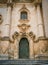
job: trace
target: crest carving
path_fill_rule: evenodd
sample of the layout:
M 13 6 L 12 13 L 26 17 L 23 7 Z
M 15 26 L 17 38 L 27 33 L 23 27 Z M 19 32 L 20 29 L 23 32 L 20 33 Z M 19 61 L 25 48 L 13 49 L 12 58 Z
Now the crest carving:
M 18 25 L 19 28 L 21 32 L 26 32 L 30 27 L 31 26 L 26 24 L 25 24 Z

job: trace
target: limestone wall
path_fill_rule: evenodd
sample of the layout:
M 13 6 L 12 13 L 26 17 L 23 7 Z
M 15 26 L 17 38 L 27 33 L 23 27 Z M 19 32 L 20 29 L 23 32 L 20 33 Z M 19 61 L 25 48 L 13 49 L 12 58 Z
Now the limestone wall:
M 8 23 L 7 18 L 7 9 L 4 5 L 4 7 L 0 7 L 0 13 L 2 16 L 2 24 L 0 26 L 1 35 L 2 37 L 10 35 L 9 34 L 9 30 L 7 29 L 9 29 L 8 25 L 7 21 Z
M 14 57 L 14 59 L 18 59 L 19 53 L 18 55 L 19 47 L 18 46 L 19 42 L 18 38 L 21 38 L 25 36 L 23 35 L 24 34 L 19 32 L 22 32 L 20 28 L 17 26 L 19 25 L 23 23 L 23 24 L 30 25 L 30 30 L 29 28 L 26 32 L 28 33 L 24 35 L 26 36 L 25 37 L 27 37 L 28 38 L 30 43 L 29 42 L 30 46 L 30 56 L 31 60 L 34 54 L 35 56 L 35 57 L 41 53 L 42 54 L 41 50 L 42 51 L 43 51 L 43 54 L 47 52 L 45 52 L 44 51 L 46 51 L 46 45 L 48 48 L 47 44 L 48 46 L 47 42 L 48 44 L 48 40 L 44 39 L 43 41 L 42 39 L 40 40 L 39 41 L 37 37 L 41 36 L 44 36 L 42 32 L 43 32 L 42 24 L 43 26 L 42 22 L 43 22 L 40 14 L 41 14 L 40 10 L 40 6 L 38 5 L 39 6 L 35 8 L 35 6 L 29 3 L 27 3 L 26 2 L 25 7 L 28 13 L 28 21 L 24 22 L 24 23 L 20 21 L 20 14 L 22 9 L 24 5 L 25 4 L 19 3 L 14 3 L 13 7 L 11 10 L 11 6 L 6 7 L 8 6 L 5 7 L 3 6 L 4 7 L 0 7 L 0 13 L 3 17 L 3 21 L 1 25 L 0 24 L 0 28 L 1 34 L 0 35 L 3 39 L 0 41 L 1 46 L 3 51 L 2 53 L 4 54 L 8 54 L 8 52 L 9 50 L 9 55 L 10 53 L 11 57 Z M 42 0 L 43 6 L 42 4 L 43 8 L 43 18 L 44 16 L 43 20 L 44 18 L 45 33 L 48 38 L 48 28 L 47 30 L 48 26 L 48 21 L 47 23 L 48 19 L 47 17 L 48 17 L 46 10 L 47 12 L 48 6 L 46 9 L 47 4 L 47 0 L 46 1 L 44 0 L 45 1 Z M 13 43 L 11 38 L 13 34 L 15 38 L 14 40 L 13 38 Z M 36 36 L 35 39 L 35 43 L 34 41 L 33 43 L 34 40 L 32 40 L 33 38 L 34 34 Z M 31 34 L 29 37 L 29 32 L 31 32 Z M 4 40 L 3 36 L 4 37 L 6 38 Z M 17 30 L 17 34 L 15 33 Z M 19 36 L 19 37 L 16 36 L 20 35 Z M 11 47 L 10 48 L 10 49 L 7 48 Z M 7 52 L 4 51 L 6 51 L 7 49 Z M 45 2 L 45 6 L 44 4 Z M 33 31 L 33 35 L 32 33 Z M 32 41 L 31 43 L 31 39 Z M 20 36 L 21 34 L 21 37 Z
M 20 9 L 22 9 L 23 5 L 23 4 L 15 4 L 13 9 L 12 12 L 12 22 L 11 31 L 11 35 L 16 31 L 20 32 L 18 31 L 20 31 L 18 27 L 18 25 L 22 24 L 22 22 L 20 22 L 20 13 L 21 15 Z M 29 12 L 28 17 L 29 22 L 25 23 L 31 26 L 29 30 L 28 29 L 28 33 L 29 31 L 33 31 L 36 36 L 37 36 L 37 22 L 36 15 L 35 6 L 33 6 L 30 4 L 25 4 L 25 6 L 28 10 L 28 14 Z
M 12 13 L 10 14 L 9 10 L 8 10 L 7 4 L 6 7 L 2 7 L 2 8 L 0 8 L 0 12 L 3 15 L 3 23 L 1 24 L 1 27 L 0 27 L 2 29 L 2 36 L 9 36 L 9 33 L 10 33 L 11 36 L 10 37 L 12 37 L 13 34 L 14 34 L 15 31 L 20 32 L 20 29 L 18 28 L 18 25 L 22 24 L 22 22 L 20 22 L 20 13 L 22 12 L 20 11 L 23 8 L 24 5 L 23 4 L 17 3 L 13 5 L 13 8 L 12 8 Z M 29 22 L 28 21 L 24 23 L 24 24 L 26 23 L 27 25 L 30 25 L 30 29 L 29 28 L 27 32 L 32 31 L 36 35 L 36 37 L 43 36 L 42 32 L 41 32 L 42 31 L 41 25 L 42 25 L 42 23 L 39 23 L 39 21 L 41 18 L 40 18 L 40 15 L 39 12 L 38 12 L 39 10 L 37 11 L 35 7 L 35 5 L 32 5 L 32 4 L 26 3 L 25 6 L 26 7 L 28 14 L 28 20 L 29 20 Z M 9 19 L 8 19 L 11 16 L 11 20 L 9 21 Z M 39 18 L 38 15 L 39 15 Z M 3 11 L 5 11 L 3 12 Z M 11 22 L 9 23 L 9 22 Z M 45 26 L 47 28 L 47 27 Z M 6 30 L 4 31 L 4 30 Z M 10 6 L 11 7 L 11 6 Z M 38 8 L 39 9 L 39 8 Z M 39 23 L 39 24 L 38 23 Z M 46 25 L 46 24 L 45 24 Z M 39 25 L 40 25 L 40 26 Z M 41 31 L 40 30 L 41 30 Z M 9 32 L 10 31 L 10 32 Z
M 20 20 L 20 10 L 23 6 L 23 4 L 16 4 L 13 6 L 12 13 L 11 18 L 12 16 L 11 20 L 11 24 L 9 24 L 8 17 L 9 19 L 8 11 L 8 7 L 4 7 L 0 8 L 0 13 L 3 17 L 3 24 L 2 22 L 0 29 L 1 27 L 2 33 L 3 38 L 5 36 L 9 36 L 9 29 L 10 27 L 8 26 L 11 26 L 11 32 L 10 33 L 12 37 L 12 33 L 13 35 L 15 31 L 19 31 L 18 32 L 20 31 L 18 27 L 19 24 L 21 24 L 19 20 Z M 29 22 L 25 23 L 29 25 L 30 25 L 30 30 L 29 28 L 28 32 L 31 31 L 38 37 L 38 32 L 39 34 L 37 27 L 37 17 L 36 12 L 37 14 L 36 9 L 34 5 L 32 7 L 32 4 L 25 4 L 25 6 L 28 10 L 28 14 L 29 12 L 28 17 Z M 4 32 L 4 30 L 5 30 L 5 31 Z
M 48 0 L 42 0 L 42 4 L 43 12 L 43 17 L 44 21 L 45 33 L 46 37 L 48 37 Z

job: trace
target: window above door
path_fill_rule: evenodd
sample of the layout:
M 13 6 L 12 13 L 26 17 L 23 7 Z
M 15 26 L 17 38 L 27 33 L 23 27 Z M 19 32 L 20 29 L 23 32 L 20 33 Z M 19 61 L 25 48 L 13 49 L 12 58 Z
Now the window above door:
M 28 13 L 26 11 L 22 11 L 20 15 L 20 19 L 24 20 L 27 19 L 28 19 Z

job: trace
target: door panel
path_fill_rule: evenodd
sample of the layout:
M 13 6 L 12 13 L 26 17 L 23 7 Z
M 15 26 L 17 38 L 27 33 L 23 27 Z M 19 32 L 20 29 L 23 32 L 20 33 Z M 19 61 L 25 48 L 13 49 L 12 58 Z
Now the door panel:
M 19 58 L 25 59 L 26 57 L 26 59 L 29 58 L 29 43 L 27 39 L 26 38 L 22 38 L 19 43 Z

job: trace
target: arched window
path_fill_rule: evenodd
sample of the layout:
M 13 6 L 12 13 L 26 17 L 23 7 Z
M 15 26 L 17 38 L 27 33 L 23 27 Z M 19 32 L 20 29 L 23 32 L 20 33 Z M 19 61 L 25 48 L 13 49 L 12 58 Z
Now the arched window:
M 22 11 L 21 14 L 21 19 L 27 19 L 27 12 L 26 11 Z

